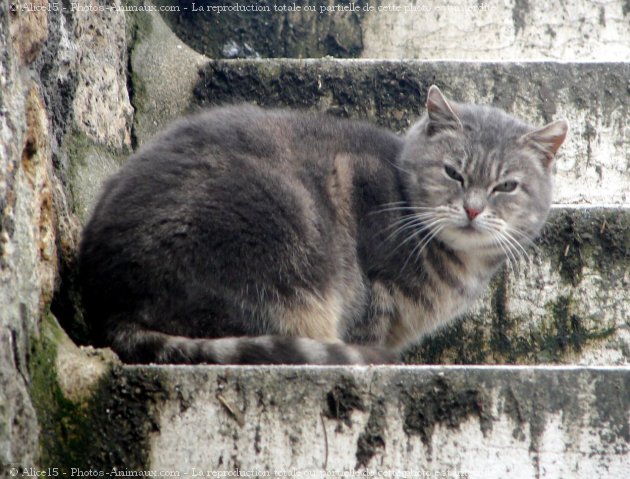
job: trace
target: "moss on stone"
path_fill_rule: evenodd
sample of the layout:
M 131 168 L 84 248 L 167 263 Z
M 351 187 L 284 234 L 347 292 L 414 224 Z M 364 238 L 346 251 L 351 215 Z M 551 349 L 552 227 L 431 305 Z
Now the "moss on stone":
M 110 472 L 114 467 L 124 470 L 147 468 L 148 464 L 149 433 L 156 429 L 155 402 L 165 395 L 159 373 L 152 370 L 139 370 L 120 367 L 115 367 L 101 378 L 91 394 L 87 394 L 83 400 L 73 402 L 65 396 L 59 385 L 56 367 L 57 348 L 63 334 L 52 314 L 47 312 L 42 323 L 40 336 L 32 342 L 29 366 L 31 379 L 30 392 L 37 413 L 40 426 L 40 467 L 45 468 L 58 468 L 60 474 L 70 474 L 72 468 Z
M 538 243 L 548 251 L 554 268 L 558 270 L 562 278 L 571 286 L 579 285 L 583 277 L 583 271 L 586 266 L 611 279 L 624 271 L 630 263 L 630 211 L 623 209 L 592 208 L 587 210 L 565 209 L 552 211 L 547 224 Z

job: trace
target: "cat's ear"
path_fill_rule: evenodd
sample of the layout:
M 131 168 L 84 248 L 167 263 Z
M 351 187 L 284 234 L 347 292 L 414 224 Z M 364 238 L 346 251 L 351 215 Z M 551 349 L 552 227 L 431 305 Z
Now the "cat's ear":
M 437 86 L 433 85 L 429 89 L 427 97 L 426 106 L 429 121 L 427 127 L 427 134 L 431 135 L 443 129 L 463 129 L 462 124 L 454 110 L 443 95 Z
M 543 154 L 545 167 L 549 167 L 553 161 L 555 155 L 565 139 L 568 131 L 568 123 L 564 120 L 557 120 L 541 128 L 527 134 L 520 138 L 523 145 L 528 146 Z

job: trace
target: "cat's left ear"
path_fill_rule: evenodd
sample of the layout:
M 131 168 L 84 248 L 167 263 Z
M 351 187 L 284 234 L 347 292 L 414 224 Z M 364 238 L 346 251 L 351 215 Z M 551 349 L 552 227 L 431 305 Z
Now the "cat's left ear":
M 549 167 L 553 161 L 555 155 L 565 139 L 568 131 L 568 123 L 564 120 L 557 120 L 539 129 L 524 135 L 521 139 L 522 144 L 533 148 L 544 155 L 544 166 Z
M 460 120 L 452 107 L 443 95 L 437 86 L 433 85 L 429 89 L 427 97 L 426 106 L 429 122 L 427 126 L 427 132 L 430 136 L 436 132 L 445 129 L 463 129 L 462 124 Z

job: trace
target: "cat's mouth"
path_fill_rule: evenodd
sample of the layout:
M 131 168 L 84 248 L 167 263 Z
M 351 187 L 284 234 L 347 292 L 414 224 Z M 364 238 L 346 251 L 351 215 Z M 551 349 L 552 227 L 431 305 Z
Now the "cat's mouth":
M 467 232 L 476 233 L 480 233 L 480 231 L 471 223 L 469 223 L 465 225 L 460 227 L 460 229 Z

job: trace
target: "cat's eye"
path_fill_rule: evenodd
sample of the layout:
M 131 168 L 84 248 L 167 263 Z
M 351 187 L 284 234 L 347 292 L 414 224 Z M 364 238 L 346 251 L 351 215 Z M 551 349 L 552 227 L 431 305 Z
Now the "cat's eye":
M 464 179 L 461 174 L 458 173 L 457 170 L 449 165 L 445 165 L 444 169 L 447 175 L 452 179 L 459 182 L 463 187 L 464 183 Z
M 493 188 L 493 192 L 507 193 L 515 191 L 518 185 L 518 181 L 507 181 L 500 183 Z

